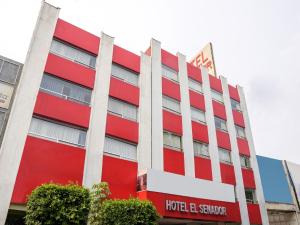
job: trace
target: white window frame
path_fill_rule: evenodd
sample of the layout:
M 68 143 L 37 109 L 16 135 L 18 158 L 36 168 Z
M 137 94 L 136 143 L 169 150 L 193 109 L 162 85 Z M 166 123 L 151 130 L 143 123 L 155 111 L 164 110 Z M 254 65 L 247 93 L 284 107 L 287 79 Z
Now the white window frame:
M 126 83 L 133 85 L 137 87 L 139 86 L 139 76 L 136 72 L 125 67 L 116 63 L 112 63 L 112 67 L 111 76 Z M 122 76 L 122 72 L 126 73 L 128 75 L 133 76 L 131 77 L 135 76 L 134 79 L 136 79 L 136 82 L 133 82 L 127 79 L 126 80 L 126 76 Z M 118 68 L 119 71 L 116 73 L 115 73 Z
M 164 110 L 170 111 L 177 114 L 181 114 L 181 110 L 180 101 L 177 100 L 168 96 L 164 95 L 162 95 L 162 99 L 163 97 L 162 101 L 163 105 L 162 104 Z M 173 108 L 171 108 L 165 105 L 164 103 L 168 103 L 168 102 L 177 104 L 178 110 L 177 110 Z
M 70 44 L 70 43 L 65 42 L 54 38 L 52 41 L 50 48 L 50 52 L 61 57 L 69 60 L 76 63 L 92 69 L 95 69 L 96 65 L 96 59 L 98 57 L 89 52 L 85 50 L 79 48 L 75 46 Z M 53 42 L 57 42 L 66 46 L 73 49 L 73 50 L 77 51 L 76 57 L 69 57 L 65 55 L 61 54 L 60 54 L 57 52 L 53 51 L 52 46 Z M 95 58 L 95 66 L 88 65 L 82 62 L 77 60 L 78 54 L 79 56 L 78 52 L 79 53 L 83 54 L 88 55 Z
M 42 138 L 60 143 L 66 144 L 83 148 L 86 146 L 87 136 L 87 130 L 80 129 L 80 128 L 68 125 L 64 123 L 61 123 L 56 121 L 50 120 L 43 118 L 34 116 L 33 118 L 32 116 L 32 120 L 40 120 L 57 126 L 65 127 L 71 129 L 77 130 L 79 132 L 83 132 L 82 133 L 85 134 L 84 144 L 83 145 L 79 143 L 80 137 L 80 133 L 79 133 L 78 142 L 76 143 L 65 140 L 64 140 L 60 137 L 61 138 L 57 137 L 55 138 L 50 136 L 44 135 L 40 133 L 33 132 L 31 129 L 32 123 L 32 121 L 29 129 L 29 133 L 30 135 Z
M 223 148 L 218 147 L 219 157 L 220 162 L 227 164 L 232 164 L 232 160 L 231 151 Z M 228 160 L 225 160 L 221 159 L 221 154 L 224 154 L 222 153 L 227 154 L 228 154 L 229 158 L 229 162 Z
M 164 147 L 168 148 L 169 149 L 177 150 L 178 151 L 182 151 L 182 137 L 174 133 L 164 130 L 163 133 L 163 143 Z M 178 147 L 174 145 L 170 145 L 166 143 L 165 139 L 165 135 L 168 135 L 168 138 L 172 139 L 176 137 L 177 138 L 179 138 L 180 143 L 180 147 Z
M 118 116 L 125 119 L 137 122 L 138 120 L 138 107 L 134 105 L 113 97 L 109 96 L 108 105 L 108 113 Z M 110 102 L 113 101 L 119 104 L 120 109 L 121 107 L 122 112 L 120 113 L 114 111 L 110 109 Z M 123 107 L 130 107 L 135 109 L 136 111 L 135 116 L 136 114 L 135 118 L 130 117 L 126 115 L 126 108 Z
M 179 83 L 179 81 L 178 72 L 175 70 L 164 64 L 161 65 L 162 76 L 168 79 L 177 83 Z
M 245 192 L 246 202 L 249 203 L 253 203 L 253 204 L 257 203 L 257 201 L 256 190 L 254 189 L 249 188 L 245 188 Z M 252 199 L 247 198 L 247 196 L 246 192 L 252 192 Z
M 246 137 L 245 128 L 237 125 L 235 125 L 236 133 L 237 137 L 239 138 L 246 139 Z M 240 134 L 243 133 L 242 135 Z M 242 132 L 239 132 L 240 131 Z
M 227 123 L 227 121 L 219 117 L 215 116 L 214 115 L 214 119 L 216 130 L 220 130 L 223 131 L 228 132 Z M 220 128 L 216 126 L 217 122 L 218 119 L 221 123 L 225 124 L 225 127 L 224 125 L 222 129 L 222 125 L 221 124 L 221 128 Z
M 191 117 L 192 121 L 200 122 L 201 123 L 206 124 L 206 119 L 205 112 L 199 109 L 192 106 L 190 107 L 191 109 Z M 203 116 L 203 119 L 197 118 L 194 116 L 192 116 L 198 113 L 202 114 L 200 115 Z M 194 112 L 196 113 L 193 113 Z
M 211 89 L 211 94 L 212 100 L 213 100 L 222 104 L 224 104 L 224 100 L 223 95 L 222 93 L 217 91 L 213 89 Z
M 210 158 L 209 149 L 208 145 L 209 144 L 205 143 L 195 140 L 193 140 L 193 146 L 194 152 L 194 156 L 208 158 Z M 195 145 L 201 145 L 201 150 L 197 151 L 199 150 L 197 150 Z M 203 153 L 203 152 L 208 152 L 204 154 Z M 204 151 L 203 149 L 204 147 Z
M 123 139 L 118 138 L 110 136 L 105 136 L 104 147 L 104 153 L 109 155 L 123 159 L 129 160 L 132 161 L 137 161 L 137 144 L 127 141 Z M 118 142 L 118 143 L 129 147 L 134 148 L 134 157 L 127 157 L 124 150 L 125 148 L 124 146 L 114 150 L 108 150 L 107 147 L 108 139 L 109 139 L 112 141 Z
M 193 79 L 189 77 L 188 79 L 188 83 L 189 89 L 198 93 L 204 94 L 203 93 L 203 88 L 201 83 L 200 82 Z M 198 86 L 197 88 L 193 88 L 196 86 Z
M 234 99 L 230 98 L 230 103 L 233 111 L 234 110 L 241 112 L 242 111 L 241 108 L 240 102 L 239 102 Z M 238 107 L 233 107 L 234 104 L 235 106 L 238 105 Z
M 244 168 L 250 169 L 251 168 L 251 164 L 250 157 L 245 155 L 240 155 L 240 157 L 241 167 Z

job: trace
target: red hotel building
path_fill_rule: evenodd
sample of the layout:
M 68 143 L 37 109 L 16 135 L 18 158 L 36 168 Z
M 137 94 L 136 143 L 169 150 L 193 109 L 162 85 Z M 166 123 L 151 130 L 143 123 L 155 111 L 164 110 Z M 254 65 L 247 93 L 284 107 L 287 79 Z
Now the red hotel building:
M 161 48 L 160 42 L 152 39 L 149 47 L 145 53 L 137 55 L 114 44 L 114 39 L 103 33 L 99 37 L 89 33 L 59 18 L 59 9 L 43 2 L 24 65 L 19 85 L 1 148 L 0 163 L 1 186 L 0 191 L 0 224 L 4 224 L 9 209 L 20 209 L 26 202 L 26 196 L 37 186 L 47 182 L 65 183 L 74 182 L 89 187 L 101 181 L 105 181 L 109 183 L 113 198 L 127 198 L 131 196 L 151 200 L 162 217 L 160 224 L 198 224 L 207 223 L 268 224 L 268 221 L 243 89 L 229 85 L 224 77 L 210 76 L 205 68 L 198 68 L 185 61 L 185 56 L 179 53 L 174 55 Z

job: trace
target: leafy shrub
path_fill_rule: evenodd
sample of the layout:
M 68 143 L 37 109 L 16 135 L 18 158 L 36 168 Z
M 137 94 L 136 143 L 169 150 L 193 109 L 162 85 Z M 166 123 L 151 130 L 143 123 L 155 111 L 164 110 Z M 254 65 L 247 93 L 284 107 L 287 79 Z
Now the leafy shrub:
M 67 225 L 86 224 L 88 216 L 90 205 L 90 199 L 88 190 L 80 186 L 72 184 L 64 186 L 55 184 L 45 184 L 38 187 L 31 193 L 27 206 L 27 210 L 25 220 L 26 225 Z
M 158 221 L 159 216 L 153 204 L 149 201 L 144 201 L 137 199 L 132 198 L 128 200 L 105 200 L 102 204 L 100 212 L 101 221 L 100 225 L 153 225 L 157 224 L 157 219 Z

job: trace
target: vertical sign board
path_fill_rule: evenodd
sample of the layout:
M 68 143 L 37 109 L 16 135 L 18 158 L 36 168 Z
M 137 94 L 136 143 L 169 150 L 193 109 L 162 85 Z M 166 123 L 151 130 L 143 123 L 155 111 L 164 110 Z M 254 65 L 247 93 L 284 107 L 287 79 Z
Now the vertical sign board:
M 0 108 L 3 108 L 8 109 L 9 107 L 10 102 L 13 92 L 13 87 L 10 85 L 3 83 L 0 82 Z
M 216 71 L 214 59 L 213 52 L 212 43 L 208 43 L 191 61 L 192 64 L 197 67 L 200 68 L 200 66 L 203 66 L 207 68 L 209 74 L 216 77 L 217 76 Z
M 300 200 L 300 165 L 294 163 L 288 162 L 286 160 L 286 163 L 288 170 L 289 173 L 294 187 L 296 192 L 297 200 L 298 198 L 298 204 Z

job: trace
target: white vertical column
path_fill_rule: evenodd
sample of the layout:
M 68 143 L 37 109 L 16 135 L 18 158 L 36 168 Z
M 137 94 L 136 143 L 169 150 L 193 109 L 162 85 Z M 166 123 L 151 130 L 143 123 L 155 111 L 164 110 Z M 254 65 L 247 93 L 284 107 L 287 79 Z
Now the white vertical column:
M 141 58 L 139 82 L 140 92 L 139 116 L 139 133 L 142 135 L 139 135 L 138 150 L 137 152 L 138 166 L 139 171 L 146 170 L 147 168 L 151 168 L 152 161 L 151 152 L 151 139 L 152 141 L 151 134 L 151 114 L 152 116 L 151 109 L 151 57 L 141 52 Z
M 161 60 L 161 46 L 160 42 L 154 39 L 151 39 L 151 68 L 152 74 L 151 79 L 152 103 L 151 101 L 152 111 L 152 132 L 151 130 L 152 136 L 151 140 L 152 142 L 152 168 L 158 170 L 163 171 L 163 129 L 162 106 L 162 83 Z
M 100 183 L 102 176 L 102 172 L 103 156 L 105 136 L 107 113 L 109 90 L 110 84 L 111 70 L 114 38 L 102 33 L 98 55 L 96 63 L 96 74 L 94 88 L 92 96 L 90 121 L 87 142 L 85 164 L 83 180 L 83 185 L 90 188 L 96 183 Z
M 204 95 L 206 112 L 205 111 L 207 125 L 208 129 L 209 143 L 209 151 L 212 167 L 213 182 L 214 181 L 221 182 L 221 175 L 219 157 L 217 141 L 215 124 L 214 119 L 214 115 L 212 101 L 210 86 L 209 77 L 207 70 L 205 67 L 201 67 L 201 71 L 203 83 L 203 91 Z
M 230 139 L 231 147 L 231 156 L 234 168 L 234 170 L 236 181 L 236 193 L 241 215 L 242 225 L 246 225 L 250 224 L 249 219 L 246 199 L 245 195 L 244 182 L 243 184 L 242 170 L 240 160 L 239 151 L 237 142 L 236 133 L 233 116 L 229 92 L 228 87 L 227 80 L 225 77 L 221 77 L 222 86 L 223 92 L 223 96 L 225 107 L 227 119 L 227 127 Z
M 185 176 L 195 177 L 194 155 L 193 144 L 192 130 L 191 115 L 190 105 L 189 90 L 188 82 L 187 67 L 186 58 L 183 54 L 177 53 L 179 69 L 179 80 L 180 84 L 181 102 L 181 107 L 182 123 L 183 131 L 182 140 L 184 155 Z
M 0 224 L 3 225 L 5 222 L 12 195 L 24 147 L 30 124 L 36 99 L 38 93 L 51 43 L 55 28 L 59 13 L 59 9 L 44 2 L 42 4 L 26 58 L 12 107 L 0 151 L 0 177 L 1 181 L 0 190 Z
M 254 174 L 255 181 L 256 187 L 256 193 L 261 215 L 263 225 L 269 225 L 267 210 L 266 211 L 265 201 L 264 197 L 263 192 L 260 175 L 257 160 L 256 155 L 253 138 L 251 129 L 250 125 L 250 121 L 247 108 L 246 101 L 243 89 L 242 87 L 238 86 L 238 91 L 240 98 L 240 103 L 243 114 L 245 126 L 245 130 L 246 138 L 247 138 L 250 150 L 250 156 L 251 154 L 250 161 Z

